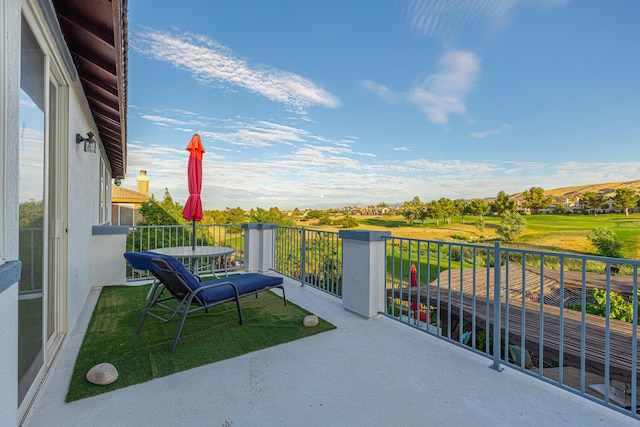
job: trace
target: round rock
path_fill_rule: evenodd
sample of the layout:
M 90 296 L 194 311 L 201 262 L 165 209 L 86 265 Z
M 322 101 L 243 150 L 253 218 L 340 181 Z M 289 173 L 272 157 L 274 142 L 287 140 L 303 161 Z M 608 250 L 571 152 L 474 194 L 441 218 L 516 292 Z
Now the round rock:
M 303 325 L 306 327 L 313 327 L 317 325 L 319 321 L 317 316 L 313 315 L 309 315 L 305 317 L 303 321 Z
M 112 364 L 108 363 L 101 363 L 96 365 L 89 370 L 86 375 L 86 379 L 90 382 L 94 384 L 101 385 L 107 385 L 112 383 L 116 381 L 118 377 L 118 371 Z

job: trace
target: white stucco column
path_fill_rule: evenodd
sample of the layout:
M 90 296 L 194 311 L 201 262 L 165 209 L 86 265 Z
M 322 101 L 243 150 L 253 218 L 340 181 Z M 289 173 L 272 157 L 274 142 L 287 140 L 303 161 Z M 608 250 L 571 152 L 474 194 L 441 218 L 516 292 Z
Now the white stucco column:
M 269 223 L 246 223 L 241 226 L 244 228 L 244 242 L 245 240 L 244 256 L 245 270 L 249 272 L 254 271 L 267 271 L 273 269 L 275 265 L 275 243 L 277 224 Z
M 385 266 L 386 260 L 385 241 L 384 237 L 391 236 L 390 232 L 383 232 L 359 230 L 340 230 L 339 235 L 343 243 L 343 280 L 342 299 L 344 308 L 367 318 L 374 317 L 385 310 Z
M 94 226 L 92 229 L 92 286 L 115 285 L 126 284 L 126 264 L 123 255 L 126 250 L 126 238 L 130 228 L 126 226 Z

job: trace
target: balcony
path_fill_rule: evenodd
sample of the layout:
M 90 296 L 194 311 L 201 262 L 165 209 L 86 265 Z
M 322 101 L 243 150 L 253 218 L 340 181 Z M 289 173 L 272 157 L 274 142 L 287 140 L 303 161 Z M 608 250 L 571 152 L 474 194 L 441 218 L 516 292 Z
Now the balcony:
M 97 288 L 91 292 L 74 331 L 69 334 L 55 364 L 26 421 L 27 426 L 56 425 L 380 425 L 426 424 L 449 425 L 630 425 L 639 419 L 628 409 L 604 401 L 580 382 L 580 376 L 609 382 L 617 371 L 609 368 L 616 346 L 608 347 L 602 379 L 586 368 L 578 369 L 578 386 L 569 386 L 572 364 L 558 370 L 561 380 L 551 378 L 552 369 L 526 370 L 524 359 L 518 363 L 505 358 L 499 339 L 482 351 L 464 341 L 453 327 L 455 320 L 466 319 L 472 330 L 483 328 L 499 335 L 509 323 L 509 310 L 493 310 L 498 307 L 509 307 L 521 270 L 506 249 L 392 238 L 384 235 L 366 239 L 346 233 L 341 236 L 323 235 L 307 236 L 305 230 L 277 229 L 270 236 L 268 228 L 244 230 L 244 266 L 271 265 L 272 274 L 285 274 L 286 298 L 338 326 L 335 330 L 72 403 L 64 402 L 76 355 L 99 292 Z M 488 286 L 496 276 L 486 275 L 485 288 L 490 291 L 486 306 L 488 313 L 480 320 L 477 305 L 466 305 L 463 293 L 455 295 L 465 281 L 452 275 L 469 264 L 464 258 L 467 247 L 471 256 L 505 260 L 499 273 L 497 283 L 511 280 L 501 296 Z M 430 306 L 431 327 L 419 316 L 411 317 L 412 302 Z M 419 265 L 417 288 L 411 288 L 409 264 Z M 567 335 L 555 351 L 563 361 L 570 340 Z M 636 363 L 637 335 L 628 340 Z M 528 329 L 521 337 L 524 349 L 532 336 Z M 488 269 L 478 267 L 473 286 L 481 284 L 477 278 Z M 440 299 L 428 295 L 433 289 L 425 283 L 434 283 Z M 334 270 L 340 265 L 340 274 L 327 274 L 327 266 Z M 366 290 L 354 293 L 350 288 L 355 283 Z M 540 255 L 527 251 L 520 260 Z M 605 282 L 611 287 L 610 263 Z M 490 304 L 493 299 L 503 301 L 504 306 Z M 461 250 L 457 258 L 451 255 L 457 246 Z M 547 355 L 543 344 L 539 354 Z

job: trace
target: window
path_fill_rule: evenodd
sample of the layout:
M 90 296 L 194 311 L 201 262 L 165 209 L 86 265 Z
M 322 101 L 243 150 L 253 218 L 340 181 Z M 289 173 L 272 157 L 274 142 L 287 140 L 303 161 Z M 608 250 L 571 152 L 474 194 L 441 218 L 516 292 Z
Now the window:
M 103 224 L 107 223 L 111 220 L 110 215 L 110 201 L 111 197 L 110 178 L 110 168 L 104 156 L 101 156 L 100 175 L 99 183 L 100 187 L 99 192 L 99 224 Z
M 135 204 L 119 204 L 119 225 L 123 225 L 132 226 L 136 224 L 134 224 Z

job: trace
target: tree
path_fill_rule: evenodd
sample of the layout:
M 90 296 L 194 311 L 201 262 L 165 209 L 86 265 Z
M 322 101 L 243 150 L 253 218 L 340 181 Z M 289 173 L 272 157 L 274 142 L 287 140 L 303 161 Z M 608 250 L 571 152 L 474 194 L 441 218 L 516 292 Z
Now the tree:
M 246 213 L 241 207 L 231 208 L 227 207 L 225 210 L 225 214 L 227 223 L 232 224 L 239 224 L 244 222 L 246 217 Z
M 497 195 L 496 199 L 493 202 L 490 207 L 491 211 L 501 215 L 505 212 L 512 212 L 516 209 L 516 204 L 515 200 L 510 199 L 507 193 L 501 190 Z
M 592 231 L 590 235 L 586 236 L 597 249 L 600 255 L 608 257 L 619 257 L 622 244 L 618 242 L 616 233 L 612 229 L 603 227 L 595 227 Z
M 505 212 L 498 231 L 503 240 L 507 242 L 512 242 L 516 240 L 524 231 L 526 227 L 526 221 L 524 217 L 519 214 L 515 212 Z
M 538 210 L 548 208 L 551 204 L 552 198 L 544 196 L 544 191 L 542 187 L 532 187 L 528 190 L 525 190 L 523 194 L 524 198 L 524 207 L 531 209 L 533 213 L 537 213 Z
M 268 211 L 259 207 L 255 210 L 251 209 L 251 214 L 250 221 L 260 223 L 273 223 L 277 224 L 281 226 L 296 226 L 295 221 L 290 217 L 284 214 L 276 207 L 271 207 Z
M 582 201 L 593 210 L 594 216 L 597 216 L 597 209 L 601 208 L 604 198 L 602 194 L 591 191 L 584 193 Z
M 481 220 L 483 219 L 483 215 L 485 215 L 489 210 L 489 206 L 481 199 L 473 199 L 469 204 L 469 210 L 472 215 L 474 215 L 479 216 Z
M 614 202 L 614 206 L 620 208 L 625 209 L 625 215 L 627 218 L 629 214 L 628 209 L 636 206 L 639 202 L 639 198 L 635 191 L 631 189 L 627 188 L 621 188 L 616 190 L 616 193 L 613 198 Z
M 141 203 L 140 212 L 144 219 L 137 224 L 140 225 L 145 226 L 158 225 L 170 225 L 185 224 L 188 222 L 182 218 L 182 212 L 183 208 L 180 204 L 173 202 L 172 198 L 167 188 L 165 188 L 164 197 L 162 201 L 157 201 L 153 196 L 150 201 Z
M 203 214 L 201 222 L 203 224 L 225 224 L 227 220 L 226 216 L 223 212 L 216 210 L 203 210 Z
M 314 210 L 312 209 L 307 212 L 305 217 L 307 220 L 312 219 L 318 219 L 326 215 L 326 212 L 319 210 Z
M 447 221 L 448 224 L 451 224 L 451 219 L 455 212 L 455 205 L 451 199 L 445 198 L 440 198 L 438 201 L 443 218 Z
M 426 216 L 425 210 L 425 206 L 418 196 L 416 196 L 409 202 L 404 202 L 403 215 L 405 219 L 409 224 L 413 224 L 414 221 L 420 221 L 423 223 Z
M 436 226 L 439 226 L 439 219 L 441 215 L 442 217 L 442 211 L 440 203 L 437 201 L 433 200 L 426 205 L 426 209 L 427 215 L 429 218 L 437 220 L 436 221 Z
M 44 203 L 42 200 L 38 201 L 32 199 L 27 202 L 21 202 L 19 205 L 19 226 L 22 228 L 42 228 L 43 219 L 44 215 Z
M 462 219 L 462 222 L 465 223 L 465 219 L 464 216 L 469 213 L 469 204 L 463 199 L 458 199 L 453 201 L 455 208 L 456 212 L 461 215 Z

